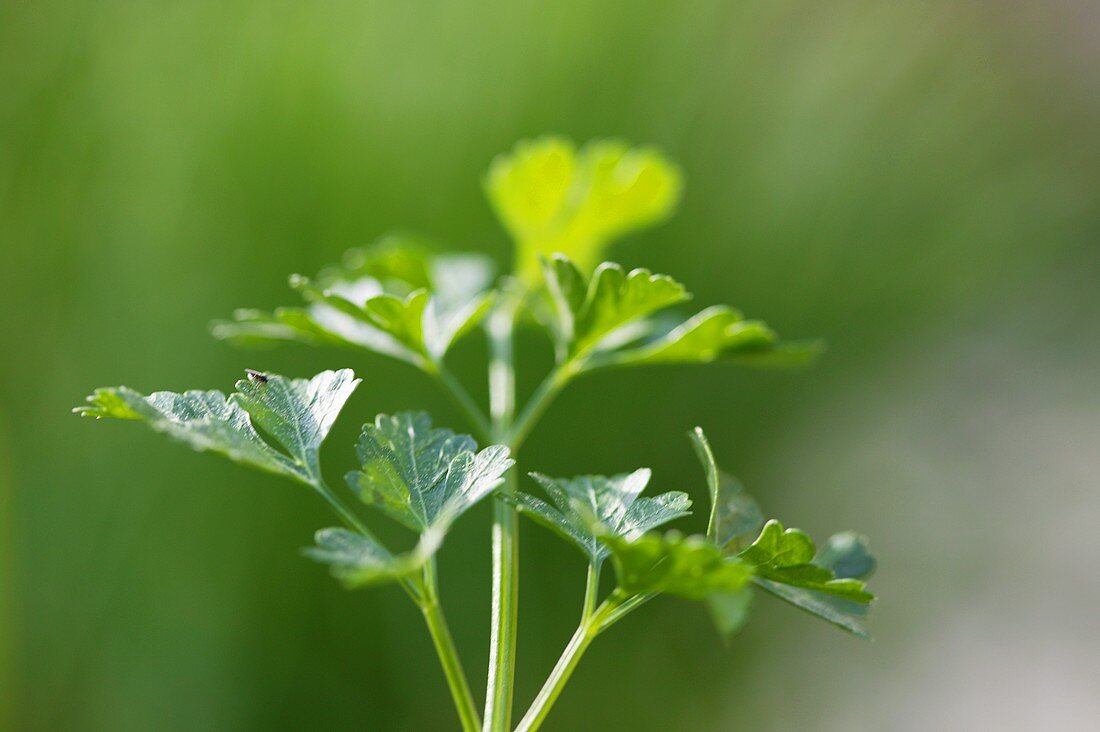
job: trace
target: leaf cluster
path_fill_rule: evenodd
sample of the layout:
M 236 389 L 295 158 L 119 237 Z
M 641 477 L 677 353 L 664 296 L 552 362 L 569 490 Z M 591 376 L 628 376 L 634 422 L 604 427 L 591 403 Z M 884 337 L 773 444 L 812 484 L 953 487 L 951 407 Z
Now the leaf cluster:
M 864 538 L 849 531 L 833 536 L 819 554 L 809 536 L 797 529 L 786 529 L 776 520 L 765 521 L 758 505 L 735 480 L 719 470 L 704 432 L 697 428 L 690 435 L 705 472 L 711 507 L 706 535 L 686 536 L 675 530 L 661 534 L 650 530 L 686 515 L 691 502 L 684 492 L 669 492 L 650 498 L 638 498 L 651 476 L 647 469 L 613 477 L 583 476 L 567 480 L 531 474 L 550 500 L 522 493 L 513 497 L 521 512 L 578 546 L 596 569 L 610 555 L 615 570 L 620 597 L 647 598 L 663 593 L 706 602 L 720 632 L 727 636 L 737 631 L 747 619 L 751 601 L 750 583 L 859 636 L 868 636 L 862 620 L 873 597 L 863 582 L 876 567 Z

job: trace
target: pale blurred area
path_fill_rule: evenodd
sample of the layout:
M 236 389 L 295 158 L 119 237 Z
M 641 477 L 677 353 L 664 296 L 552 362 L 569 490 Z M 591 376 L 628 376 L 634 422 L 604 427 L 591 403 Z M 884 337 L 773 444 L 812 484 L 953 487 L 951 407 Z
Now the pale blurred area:
M 626 372 L 582 381 L 556 404 L 522 456 L 527 467 L 556 475 L 653 467 L 654 490 L 685 489 L 703 501 L 701 476 L 683 434 L 704 425 L 719 457 L 775 516 L 820 538 L 849 527 L 868 534 L 880 561 L 872 643 L 859 642 L 787 606 L 761 598 L 751 625 L 725 650 L 700 607 L 664 599 L 622 623 L 594 646 L 547 723 L 546 730 L 1096 730 L 1100 724 L 1100 84 L 1100 12 L 1092 2 L 486 3 L 468 6 L 390 3 L 44 1 L 0 3 L 0 729 L 30 732 L 454 728 L 453 711 L 418 618 L 396 590 L 347 593 L 296 552 L 329 517 L 303 492 L 117 424 L 96 428 L 67 414 L 94 386 L 125 383 L 139 389 L 228 388 L 246 366 L 299 375 L 351 365 L 366 379 L 326 446 L 326 469 L 334 479 L 349 467 L 357 425 L 380 411 L 424 407 L 458 426 L 458 417 L 427 383 L 396 364 L 336 351 L 237 352 L 207 336 L 206 323 L 239 307 L 291 304 L 286 274 L 313 271 L 390 228 L 406 228 L 507 261 L 509 247 L 478 186 L 491 157 L 521 138 L 553 131 L 581 140 L 610 134 L 661 147 L 685 168 L 684 207 L 672 223 L 616 247 L 617 260 L 676 275 L 703 305 L 727 301 L 793 337 L 823 335 L 831 349 L 813 371 L 779 375 L 710 368 Z M 536 527 L 524 525 L 519 705 L 530 699 L 572 630 L 584 571 L 576 555 Z M 488 598 L 487 512 L 462 521 L 441 556 L 444 600 L 476 694 L 482 693 Z M 484 354 L 477 345 L 456 353 L 455 370 L 472 378 Z M 546 366 L 543 343 L 521 342 L 523 363 Z
M 870 648 L 844 647 L 806 650 L 815 640 L 804 632 L 781 636 L 762 675 L 765 689 L 783 683 L 783 669 L 798 665 L 798 704 L 784 705 L 780 694 L 764 692 L 768 703 L 753 711 L 764 729 L 1019 730 L 1091 730 L 1100 718 L 1098 659 L 1100 655 L 1100 582 L 1094 565 L 1100 542 L 1095 526 L 1100 513 L 1100 391 L 1096 388 L 1100 349 L 1100 310 L 1073 307 L 1094 275 L 1031 284 L 953 333 L 926 334 L 896 352 L 884 369 L 810 406 L 785 438 L 785 448 L 801 459 L 785 471 L 794 512 L 803 501 L 829 503 L 827 519 L 808 514 L 815 524 L 849 520 L 858 526 L 874 526 L 883 568 L 876 585 L 881 593 L 875 642 Z M 1051 312 L 1021 312 L 1013 303 L 1047 301 L 1043 293 L 1071 307 Z M 736 707 L 729 712 L 730 729 L 747 719 Z M 767 704 L 784 710 L 773 716 Z

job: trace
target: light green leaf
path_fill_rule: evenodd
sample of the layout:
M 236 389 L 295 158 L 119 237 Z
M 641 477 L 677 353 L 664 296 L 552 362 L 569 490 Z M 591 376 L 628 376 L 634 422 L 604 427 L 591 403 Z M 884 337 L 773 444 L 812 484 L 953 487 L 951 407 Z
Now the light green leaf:
M 424 318 L 430 297 L 427 290 L 420 289 L 414 291 L 403 298 L 386 294 L 371 298 L 364 303 L 362 310 L 371 323 L 406 347 L 423 355 L 429 355 L 424 336 Z
M 764 367 L 792 367 L 810 364 L 822 350 L 820 342 L 781 343 L 773 331 L 760 321 L 745 320 L 740 313 L 726 306 L 712 306 L 685 320 L 655 313 L 691 298 L 682 285 L 668 277 L 637 268 L 627 274 L 619 264 L 602 263 L 588 280 L 566 256 L 558 254 L 543 259 L 543 285 L 531 303 L 533 314 L 553 335 L 559 362 L 571 356 L 583 370 L 618 366 L 658 364 L 725 362 Z
M 599 140 L 588 143 L 578 152 L 571 140 L 550 136 L 517 143 L 510 153 L 498 156 L 492 163 L 484 182 L 488 198 L 501 221 L 517 243 L 517 273 L 530 283 L 538 277 L 540 257 L 563 253 L 589 272 L 601 258 L 607 245 L 616 237 L 666 219 L 679 201 L 682 185 L 680 171 L 658 152 L 649 148 L 632 148 L 618 140 Z
M 784 529 L 777 521 L 768 521 L 756 542 L 738 556 L 755 567 L 756 584 L 771 593 L 854 634 L 867 637 L 862 621 L 874 596 L 866 590 L 863 581 L 854 577 L 837 576 L 831 568 L 813 562 L 815 552 L 812 541 L 801 531 Z M 841 539 L 824 561 L 847 570 L 868 571 L 864 544 Z M 851 566 L 840 560 L 853 559 Z
M 560 254 L 544 261 L 545 283 L 540 309 L 535 312 L 554 334 L 559 352 L 579 359 L 591 357 L 593 351 L 611 349 L 636 339 L 647 332 L 652 325 L 645 320 L 652 313 L 690 298 L 681 284 L 664 275 L 655 275 L 644 269 L 636 269 L 626 273 L 620 265 L 608 262 L 601 264 L 590 279 L 586 279 L 570 261 Z
M 755 500 L 747 494 L 737 480 L 719 470 L 708 440 L 700 427 L 696 427 L 689 435 L 698 457 L 704 468 L 711 502 L 711 510 L 707 532 L 708 538 L 724 551 L 740 551 L 758 535 L 764 523 L 763 515 Z
M 343 308 L 349 302 L 333 290 L 323 301 L 319 299 L 304 308 L 277 308 L 272 314 L 253 309 L 239 309 L 233 313 L 234 321 L 214 321 L 211 325 L 211 332 L 215 337 L 243 347 L 267 347 L 283 343 L 300 343 L 313 346 L 325 345 L 367 350 L 418 365 L 422 358 L 370 323 L 365 318 L 348 315 Z M 353 282 L 342 290 L 356 289 Z M 359 284 L 371 285 L 372 281 Z
M 211 326 L 214 335 L 246 346 L 296 341 L 312 345 L 329 344 L 365 349 L 403 360 L 424 368 L 431 362 L 439 362 L 452 345 L 481 322 L 491 306 L 493 293 L 486 291 L 492 279 L 492 267 L 488 259 L 474 255 L 437 255 L 418 241 L 389 236 L 369 248 L 349 251 L 342 265 L 326 268 L 315 280 L 298 275 L 291 276 L 291 286 L 309 302 L 305 309 L 280 308 L 270 315 L 256 310 L 236 311 L 233 322 L 218 321 Z
M 774 519 L 767 522 L 756 540 L 739 555 L 756 566 L 779 569 L 808 564 L 815 556 L 815 547 L 811 538 L 799 529 L 784 529 L 781 523 Z
M 143 420 L 153 429 L 186 443 L 197 449 L 221 453 L 238 462 L 314 485 L 320 480 L 318 452 L 336 417 L 359 382 L 349 369 L 338 371 L 325 371 L 309 379 L 290 379 L 276 375 L 250 371 L 248 377 L 236 383 L 238 391 L 227 398 L 220 391 L 157 392 L 146 396 L 126 387 L 99 389 L 88 399 L 90 405 L 73 410 L 83 416 Z M 255 424 L 274 439 L 281 449 L 274 448 L 257 433 Z
M 420 543 L 408 553 L 394 555 L 370 537 L 341 528 L 326 528 L 315 533 L 316 546 L 302 550 L 305 555 L 319 562 L 330 565 L 332 573 L 350 589 L 395 581 L 412 575 L 421 569 L 434 550 L 428 551 Z
M 365 425 L 357 449 L 362 468 L 347 475 L 348 483 L 364 502 L 376 506 L 398 522 L 423 535 L 431 531 L 444 532 L 458 516 L 488 494 L 502 482 L 504 473 L 515 463 L 508 457 L 508 449 L 501 445 L 490 446 L 478 452 L 476 442 L 468 435 L 457 435 L 449 429 L 433 428 L 428 414 L 404 412 L 393 416 L 379 415 L 373 424 Z
M 580 312 L 587 294 L 588 280 L 565 255 L 556 254 L 541 260 L 544 274 L 543 279 L 544 286 L 535 292 L 542 297 L 533 301 L 534 313 L 537 319 L 550 330 L 559 353 L 559 360 L 565 357 L 574 338 L 576 314 Z
M 667 593 L 695 600 L 702 600 L 715 593 L 733 593 L 744 587 L 752 577 L 752 567 L 735 557 L 725 557 L 715 545 L 702 536 L 685 537 L 675 530 L 664 534 L 648 533 L 632 541 L 609 534 L 600 537 L 609 548 L 620 588 L 629 594 Z
M 739 312 L 726 306 L 712 306 L 681 322 L 665 332 L 656 334 L 640 346 L 602 353 L 593 363 L 593 367 L 661 364 L 727 362 L 760 367 L 798 367 L 811 364 L 824 349 L 819 341 L 787 343 L 778 341 L 776 334 L 762 322 L 744 319 Z
M 613 476 L 581 476 L 569 479 L 556 479 L 535 473 L 531 474 L 550 499 L 550 503 L 525 493 L 518 493 L 512 498 L 520 511 L 575 544 L 596 566 L 605 559 L 609 550 L 597 535 L 612 535 L 628 540 L 675 519 L 688 515 L 691 502 L 686 493 L 670 492 L 651 497 L 639 497 L 651 478 L 649 469 L 640 469 L 632 473 Z
M 576 328 L 573 353 L 582 353 L 597 344 L 612 333 L 657 311 L 685 300 L 690 297 L 682 285 L 666 275 L 655 275 L 645 269 L 634 269 L 627 274 L 620 265 L 608 262 L 600 265 L 591 279 L 586 298 L 576 317 Z

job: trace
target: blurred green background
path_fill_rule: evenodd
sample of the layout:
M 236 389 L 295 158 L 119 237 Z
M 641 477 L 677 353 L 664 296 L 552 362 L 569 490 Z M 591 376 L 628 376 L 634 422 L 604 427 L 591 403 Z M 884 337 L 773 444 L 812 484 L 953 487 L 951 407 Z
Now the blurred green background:
M 437 730 L 456 726 L 444 684 L 419 618 L 396 588 L 347 593 L 297 551 L 330 517 L 306 490 L 182 448 L 128 424 L 93 425 L 67 414 L 94 386 L 124 383 L 139 389 L 228 388 L 247 366 L 296 375 L 350 365 L 366 379 L 328 441 L 325 458 L 331 477 L 349 469 L 358 425 L 379 411 L 424 407 L 456 426 L 460 418 L 426 379 L 382 358 L 295 348 L 241 353 L 208 337 L 206 323 L 238 307 L 292 303 L 285 276 L 315 270 L 391 228 L 411 229 L 507 263 L 511 250 L 478 185 L 491 157 L 524 137 L 555 131 L 582 140 L 610 134 L 660 146 L 685 168 L 685 204 L 671 223 L 616 245 L 615 259 L 678 276 L 703 304 L 730 302 L 792 337 L 824 335 L 831 352 L 807 374 L 766 374 L 716 367 L 633 371 L 584 379 L 561 398 L 523 452 L 524 466 L 556 475 L 653 467 L 655 490 L 685 489 L 701 500 L 702 479 L 684 432 L 703 424 L 721 458 L 773 514 L 820 537 L 847 527 L 868 532 L 880 558 L 873 643 L 863 643 L 765 597 L 748 629 L 725 650 L 700 607 L 666 598 L 633 616 L 596 643 L 550 718 L 547 729 L 1092 729 L 1100 715 L 1097 551 L 1100 317 L 1100 47 L 1096 8 L 1085 2 L 478 3 L 84 2 L 0 2 L 0 659 L 0 725 L 15 730 Z M 518 705 L 525 707 L 571 632 L 578 614 L 584 565 L 573 549 L 524 524 Z M 477 695 L 483 691 L 488 609 L 488 509 L 484 505 L 460 523 L 441 556 L 444 601 Z M 520 344 L 528 389 L 549 354 L 533 337 Z M 455 353 L 455 369 L 472 379 L 485 349 L 473 338 Z

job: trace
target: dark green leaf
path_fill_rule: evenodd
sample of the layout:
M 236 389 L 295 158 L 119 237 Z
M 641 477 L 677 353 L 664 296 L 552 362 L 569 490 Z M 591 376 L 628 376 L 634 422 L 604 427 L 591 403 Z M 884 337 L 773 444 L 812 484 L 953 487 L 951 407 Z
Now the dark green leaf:
M 650 530 L 689 513 L 691 501 L 684 492 L 669 492 L 651 497 L 639 497 L 649 482 L 652 473 L 647 469 L 640 469 L 632 473 L 613 476 L 581 476 L 569 479 L 556 479 L 535 473 L 531 474 L 550 499 L 550 503 L 521 492 L 512 498 L 520 511 L 577 545 L 593 564 L 598 564 L 606 558 L 609 550 L 597 536 L 597 532 L 631 540 Z
M 433 428 L 428 414 L 405 412 L 393 416 L 379 415 L 373 424 L 365 425 L 357 449 L 362 468 L 347 475 L 348 483 L 364 502 L 374 505 L 402 524 L 422 534 L 432 530 L 445 531 L 452 521 L 499 485 L 514 461 L 509 458 L 507 448 L 500 445 L 490 446 L 478 452 L 476 442 L 468 435 L 457 435 L 449 429 Z
M 418 544 L 412 551 L 395 556 L 371 538 L 342 528 L 326 528 L 315 533 L 316 546 L 307 548 L 302 552 L 308 557 L 331 566 L 332 573 L 348 587 L 353 588 L 390 582 L 409 576 L 420 570 L 434 549 L 430 551 Z
M 874 570 L 874 560 L 868 552 L 866 539 L 851 532 L 834 535 L 819 554 L 810 537 L 796 529 L 785 530 L 777 520 L 763 524 L 761 511 L 755 501 L 745 493 L 739 484 L 723 475 L 717 465 L 708 441 L 700 428 L 696 428 L 690 435 L 705 472 L 712 503 L 707 537 L 727 554 L 735 554 L 754 569 L 754 583 L 769 592 L 858 635 L 867 636 L 862 621 L 873 598 L 862 581 Z M 712 614 L 721 633 L 742 621 L 739 605 L 732 599 L 710 603 Z
M 344 404 L 359 382 L 349 369 L 339 371 L 325 371 L 308 380 L 251 372 L 248 378 L 237 382 L 238 391 L 229 397 L 218 391 L 158 392 L 145 396 L 126 387 L 99 389 L 88 400 L 91 405 L 74 410 L 83 416 L 143 420 L 152 428 L 201 450 L 217 452 L 250 466 L 291 477 L 314 486 L 321 476 L 317 458 L 319 448 Z M 271 436 L 283 450 L 272 447 L 256 431 L 254 423 Z
M 869 551 L 867 538 L 854 532 L 849 531 L 833 535 L 826 543 L 825 547 L 819 551 L 813 562 L 831 571 L 839 578 L 866 579 L 872 575 L 876 567 L 876 561 Z
M 761 577 L 754 577 L 754 582 L 763 589 L 803 610 L 823 619 L 862 638 L 871 638 L 864 623 L 864 619 L 869 612 L 869 602 L 858 602 L 802 588 L 790 586 Z

